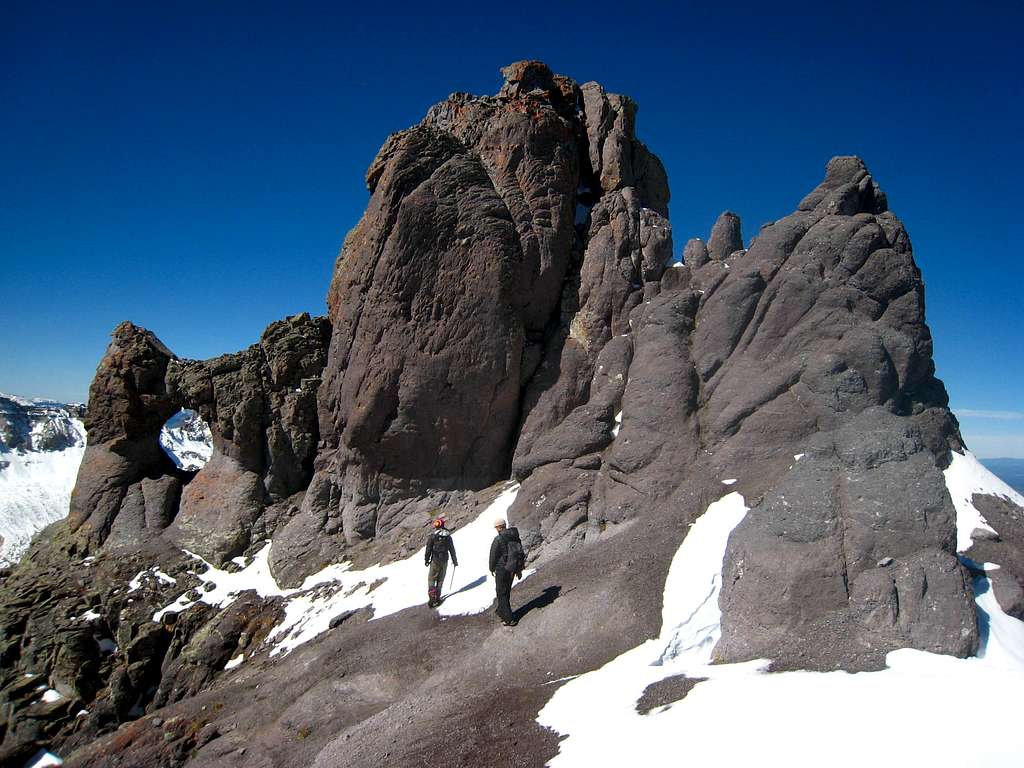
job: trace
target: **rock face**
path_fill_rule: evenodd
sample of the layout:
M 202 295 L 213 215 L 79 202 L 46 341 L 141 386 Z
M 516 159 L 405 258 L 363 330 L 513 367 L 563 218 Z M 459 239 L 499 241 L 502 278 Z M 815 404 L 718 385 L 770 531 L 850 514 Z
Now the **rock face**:
M 575 193 L 580 180 L 578 124 L 572 119 L 576 98 L 576 84 L 553 76 L 545 66 L 532 63 L 508 68 L 508 84 L 496 98 L 475 98 L 459 93 L 433 108 L 420 125 L 390 137 L 366 175 L 372 197 L 365 216 L 347 238 L 339 258 L 328 298 L 333 337 L 321 395 L 321 429 L 327 450 L 320 455 L 314 488 L 300 514 L 324 522 L 319 532 L 336 529 L 348 542 L 373 537 L 400 521 L 405 500 L 445 490 L 485 487 L 506 476 L 519 415 L 521 392 L 533 376 L 574 250 Z
M 672 251 L 667 220 L 668 187 L 662 166 L 633 135 L 635 104 L 589 83 L 582 88 L 537 62 L 521 62 L 505 69 L 506 84 L 493 99 L 456 94 L 432 109 L 420 125 L 390 137 L 366 174 L 372 197 L 365 216 L 344 242 L 328 297 L 333 336 L 320 399 L 321 432 L 326 448 L 318 455 L 316 475 L 299 513 L 275 540 L 278 566 L 302 552 L 307 572 L 336 559 L 346 544 L 387 533 L 410 515 L 409 500 L 484 487 L 508 475 L 510 457 L 525 453 L 535 434 L 555 424 L 579 403 L 600 348 L 624 324 L 629 307 L 639 303 L 644 282 L 657 279 Z M 557 366 L 572 368 L 571 379 L 555 382 Z M 563 352 L 565 336 L 575 332 L 573 348 Z M 575 314 L 577 330 L 566 327 Z
M 125 321 L 115 329 L 112 340 L 92 382 L 85 420 L 88 436 L 86 451 L 71 500 L 68 525 L 86 549 L 100 544 L 106 540 L 126 498 L 130 496 L 129 509 L 137 511 L 136 501 L 141 493 L 141 481 L 148 476 L 157 477 L 174 474 L 174 465 L 158 445 L 157 437 L 164 423 L 177 409 L 173 400 L 166 392 L 164 377 L 173 354 L 150 332 Z
M 90 404 L 86 419 L 89 441 L 71 504 L 68 527 L 75 536 L 73 552 L 89 552 L 100 546 L 131 550 L 156 536 L 220 562 L 240 554 L 255 535 L 266 535 L 266 517 L 275 518 L 287 509 L 287 499 L 309 484 L 317 442 L 316 391 L 326 358 L 329 325 L 303 314 L 270 325 L 259 342 L 245 351 L 205 361 L 179 360 L 151 333 L 125 322 L 117 328 L 90 390 Z M 211 428 L 215 450 L 209 462 L 196 475 L 178 468 L 160 447 L 159 436 L 168 418 L 183 408 L 196 411 Z
M 450 728 L 496 740 L 493 686 L 504 686 L 500 717 L 529 724 L 547 695 L 542 670 L 568 675 L 591 669 L 656 631 L 668 561 L 707 504 L 736 490 L 751 509 L 729 540 L 723 571 L 721 661 L 771 658 L 776 669 L 877 669 L 890 649 L 908 647 L 961 656 L 973 654 L 979 640 L 971 582 L 956 553 L 956 514 L 942 475 L 961 439 L 933 365 L 922 283 L 906 231 L 861 159 L 838 157 L 793 214 L 765 227 L 744 247 L 739 216 L 723 212 L 705 240 L 690 239 L 676 265 L 667 178 L 659 160 L 635 137 L 636 103 L 526 60 L 503 69 L 505 83 L 493 98 L 454 93 L 415 126 L 389 137 L 366 173 L 370 204 L 338 255 L 324 319 L 300 315 L 271 325 L 250 349 L 205 361 L 179 360 L 149 332 L 126 323 L 118 327 L 89 394 L 89 442 L 67 523 L 49 530 L 0 592 L 0 650 L 8 673 L 0 693 L 12 706 L 1 757 L 57 744 L 83 765 L 102 765 L 123 748 L 140 765 L 223 765 L 257 743 L 267 765 L 427 764 Z M 418 607 L 370 622 L 366 613 L 330 616 L 330 631 L 281 661 L 259 645 L 280 619 L 282 594 L 264 599 L 252 590 L 215 607 L 195 603 L 167 624 L 150 620 L 173 592 L 199 587 L 183 548 L 227 569 L 272 541 L 268 561 L 278 585 L 294 587 L 329 563 L 387 561 L 411 554 L 436 508 L 466 523 L 510 476 L 521 485 L 509 512 L 547 589 L 528 604 L 545 610 L 526 641 L 496 639 L 482 618 L 440 622 Z M 183 408 L 194 409 L 211 428 L 214 454 L 197 474 L 177 468 L 159 448 L 157 436 L 168 418 Z M 1021 615 L 1019 509 L 995 506 L 1001 536 L 975 545 L 1014 566 L 993 587 L 1009 611 Z M 43 717 L 17 677 L 43 673 L 72 705 Z M 557 749 L 549 737 L 517 724 L 515 733 L 540 765 Z M 242 652 L 262 666 L 257 676 L 221 674 Z M 423 636 L 447 648 L 444 670 L 421 658 Z M 454 687 L 460 697 L 427 712 L 418 702 Z M 80 726 L 68 712 L 81 705 L 89 710 Z M 121 588 L 139 581 L 130 606 Z M 88 582 L 73 575 L 96 565 Z
M 242 553 L 254 538 L 266 536 L 274 529 L 277 517 L 287 510 L 288 498 L 309 485 L 317 443 L 316 392 L 326 359 L 326 348 L 330 333 L 326 321 L 301 315 L 269 325 L 259 343 L 242 352 L 205 361 L 174 361 L 167 371 L 167 389 L 182 406 L 196 411 L 212 428 L 214 450 L 211 459 L 182 492 L 180 511 L 168 529 L 167 539 L 220 563 Z
M 935 379 L 921 283 L 906 233 L 862 163 L 854 157 L 831 161 L 824 183 L 801 203 L 802 210 L 766 228 L 744 253 L 738 217 L 726 212 L 715 224 L 707 250 L 699 240 L 686 246 L 687 266 L 667 271 L 672 284 L 649 286 L 615 339 L 622 352 L 608 345 L 589 389 L 589 397 L 512 466 L 525 481 L 512 515 L 536 545 L 577 529 L 576 538 L 601 538 L 608 526 L 643 514 L 711 478 L 747 477 L 746 495 L 761 499 L 730 541 L 723 598 L 723 638 L 717 653 L 726 662 L 764 656 L 805 667 L 876 666 L 889 649 L 908 646 L 965 656 L 977 643 L 972 594 L 955 554 L 955 514 L 940 474 L 948 449 L 961 447 L 942 385 Z M 621 410 L 621 428 L 612 440 L 612 411 Z M 877 561 L 895 557 L 897 566 L 880 571 Z

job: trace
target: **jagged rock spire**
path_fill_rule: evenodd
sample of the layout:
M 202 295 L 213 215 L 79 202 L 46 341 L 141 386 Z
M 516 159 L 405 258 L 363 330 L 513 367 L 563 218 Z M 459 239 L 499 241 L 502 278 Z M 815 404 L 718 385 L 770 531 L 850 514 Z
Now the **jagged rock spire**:
M 692 269 L 696 269 L 706 264 L 709 259 L 709 252 L 707 244 L 702 240 L 698 238 L 688 240 L 684 249 L 683 260 L 685 265 Z
M 880 214 L 888 210 L 887 198 L 869 173 L 865 164 L 861 158 L 854 156 L 839 156 L 831 159 L 827 166 L 825 179 L 799 203 L 798 211 L 812 211 L 816 210 L 831 214 L 850 215 L 858 213 Z
M 718 218 L 713 226 L 707 246 L 708 253 L 710 258 L 716 260 L 724 259 L 736 251 L 743 249 L 740 216 L 730 211 L 724 211 Z

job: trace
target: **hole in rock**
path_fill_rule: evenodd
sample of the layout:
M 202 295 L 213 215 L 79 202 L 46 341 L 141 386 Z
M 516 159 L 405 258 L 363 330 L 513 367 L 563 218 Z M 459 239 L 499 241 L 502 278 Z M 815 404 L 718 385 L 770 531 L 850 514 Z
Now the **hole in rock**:
M 180 469 L 191 472 L 198 471 L 209 461 L 213 451 L 212 433 L 208 424 L 193 410 L 182 409 L 167 420 L 160 432 L 159 443 L 164 451 Z

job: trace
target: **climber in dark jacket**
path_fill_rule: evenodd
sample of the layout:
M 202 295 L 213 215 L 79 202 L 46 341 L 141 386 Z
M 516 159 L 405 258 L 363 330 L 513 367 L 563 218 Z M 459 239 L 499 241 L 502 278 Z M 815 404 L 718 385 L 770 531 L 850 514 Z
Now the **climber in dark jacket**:
M 428 606 L 435 607 L 441 603 L 441 594 L 450 555 L 455 567 L 459 566 L 451 533 L 445 526 L 445 518 L 437 517 L 433 522 L 434 530 L 428 539 L 425 551 L 425 565 L 429 566 L 428 577 Z
M 489 569 L 495 579 L 497 602 L 496 612 L 505 626 L 515 626 L 517 622 L 510 605 L 510 593 L 514 579 L 522 577 L 522 569 L 525 558 L 525 554 L 516 528 L 507 528 L 505 520 L 500 518 L 494 522 L 497 533 L 491 545 L 489 559 Z

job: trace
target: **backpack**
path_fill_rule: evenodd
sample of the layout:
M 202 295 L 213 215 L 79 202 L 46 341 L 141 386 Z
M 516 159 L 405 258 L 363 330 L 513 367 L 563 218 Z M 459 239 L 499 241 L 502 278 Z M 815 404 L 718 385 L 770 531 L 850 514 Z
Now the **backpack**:
M 446 561 L 448 557 L 448 546 L 447 542 L 450 534 L 447 530 L 442 529 L 432 534 L 431 541 L 431 560 Z
M 521 572 L 525 564 L 526 558 L 526 554 L 518 537 L 514 538 L 508 538 L 505 543 L 506 547 L 505 559 L 503 566 L 505 570 L 509 573 L 517 574 Z

